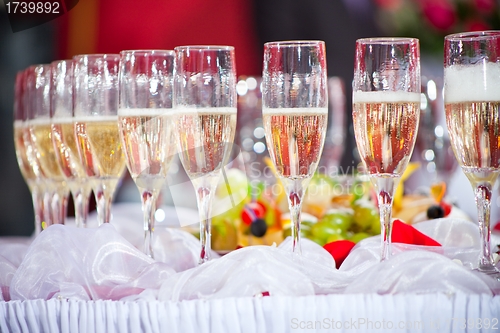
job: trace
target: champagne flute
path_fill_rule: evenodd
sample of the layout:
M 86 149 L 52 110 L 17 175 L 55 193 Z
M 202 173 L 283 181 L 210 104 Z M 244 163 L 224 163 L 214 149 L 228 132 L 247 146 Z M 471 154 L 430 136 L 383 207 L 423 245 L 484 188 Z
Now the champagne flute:
M 73 197 L 75 212 L 75 221 L 77 227 L 85 227 L 88 215 L 89 197 L 92 190 L 91 185 L 87 178 L 79 157 L 74 132 L 73 103 L 73 62 L 69 60 L 51 62 L 51 123 L 52 139 L 55 151 L 56 161 L 61 170 L 63 176 Z
M 125 158 L 119 134 L 118 121 L 118 84 L 119 54 L 93 54 L 91 55 L 78 55 L 73 58 L 74 70 L 74 88 L 73 92 L 75 125 L 74 127 L 78 150 L 80 159 L 87 175 L 90 179 L 96 200 L 99 225 L 111 222 L 111 207 L 114 194 L 125 169 Z
M 459 164 L 473 187 L 477 207 L 481 248 L 478 266 L 479 271 L 492 274 L 500 272 L 494 265 L 490 247 L 490 212 L 492 188 L 497 179 L 500 172 L 500 119 L 499 115 L 500 95 L 500 60 L 499 56 L 500 48 L 500 31 L 483 31 L 449 35 L 445 37 L 445 45 L 444 92 L 446 120 L 454 153 Z
M 174 89 L 173 100 L 176 135 L 180 160 L 195 189 L 200 219 L 200 241 L 201 245 L 200 264 L 210 260 L 211 244 L 211 217 L 212 201 L 221 173 L 222 169 L 229 159 L 236 129 L 237 98 L 236 93 L 236 73 L 234 53 L 234 48 L 230 46 L 182 46 L 175 48 L 176 56 L 176 70 L 174 76 Z
M 40 178 L 40 169 L 35 157 L 33 155 L 33 151 L 29 137 L 29 133 L 26 120 L 27 105 L 27 89 L 25 89 L 26 70 L 17 72 L 15 83 L 14 114 L 14 140 L 17 160 L 22 175 L 26 182 L 31 193 L 35 217 L 35 225 L 34 236 L 38 235 L 41 230 L 42 223 L 44 219 L 44 208 L 43 204 L 44 190 L 43 182 Z
M 301 208 L 304 195 L 310 180 L 317 168 L 321 156 L 326 134 L 328 113 L 327 73 L 325 43 L 321 41 L 284 41 L 265 43 L 264 48 L 264 62 L 262 92 L 262 106 L 263 120 L 267 144 L 271 158 L 287 195 L 291 215 L 292 231 L 292 253 L 301 255 L 300 238 Z
M 67 205 L 69 193 L 65 180 L 56 160 L 55 150 L 52 141 L 50 110 L 50 82 L 51 72 L 50 65 L 45 64 L 33 66 L 28 69 L 27 84 L 28 84 L 30 105 L 28 109 L 29 127 L 30 134 L 36 157 L 47 183 L 48 197 L 46 200 L 46 205 L 51 207 L 52 211 L 52 219 L 51 223 L 64 224 L 67 210 Z
M 378 205 L 380 213 L 381 231 L 381 261 L 388 259 L 391 255 L 392 207 L 393 195 L 401 177 L 409 162 L 415 145 L 419 121 L 421 99 L 419 40 L 412 38 L 369 38 L 357 40 L 356 45 L 353 90 L 353 120 L 356 142 L 365 170 L 369 175 L 372 183 L 377 191 Z
M 159 194 L 166 180 L 168 171 L 176 148 L 172 130 L 172 99 L 173 77 L 175 55 L 174 51 L 150 50 L 134 50 L 132 51 L 121 51 L 120 56 L 119 85 L 119 102 L 118 119 L 121 139 L 125 154 L 127 167 L 134 181 L 140 192 L 144 217 L 144 252 L 153 259 L 153 237 L 156 207 Z

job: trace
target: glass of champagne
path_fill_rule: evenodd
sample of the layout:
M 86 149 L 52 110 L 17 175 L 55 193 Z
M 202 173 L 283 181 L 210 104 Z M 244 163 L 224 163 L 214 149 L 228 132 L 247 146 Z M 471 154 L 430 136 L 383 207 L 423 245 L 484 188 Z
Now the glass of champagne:
M 51 62 L 51 123 L 52 139 L 56 155 L 56 159 L 73 197 L 75 212 L 75 222 L 77 227 L 86 227 L 86 223 L 88 214 L 89 197 L 92 190 L 91 185 L 87 177 L 79 156 L 74 133 L 73 102 L 73 62 L 69 60 Z
M 86 173 L 90 179 L 96 200 L 99 225 L 111 222 L 111 207 L 114 194 L 125 169 L 125 156 L 119 134 L 118 121 L 118 86 L 119 54 L 92 54 L 90 55 L 78 55 L 73 58 L 74 72 L 74 87 L 73 91 L 74 111 L 74 128 L 79 156 Z
M 408 164 L 414 148 L 419 123 L 421 92 L 419 41 L 413 38 L 368 38 L 357 40 L 356 44 L 353 89 L 353 121 L 356 142 L 365 170 L 369 175 L 377 194 L 381 226 L 381 262 L 391 257 L 392 208 L 393 195 L 401 177 Z
M 119 85 L 119 102 L 118 119 L 121 139 L 125 154 L 127 167 L 134 181 L 140 192 L 144 217 L 144 229 L 145 233 L 144 252 L 153 259 L 153 237 L 156 209 L 158 197 L 166 180 L 169 167 L 176 150 L 176 146 L 172 130 L 172 98 L 174 65 L 175 55 L 174 51 L 152 50 L 133 50 L 131 51 L 121 51 L 120 56 Z
M 454 153 L 458 162 L 471 184 L 474 191 L 478 214 L 478 219 L 481 247 L 478 270 L 486 273 L 495 274 L 499 272 L 494 265 L 490 247 L 490 211 L 492 188 L 497 179 L 500 172 L 500 119 L 499 115 L 500 107 L 500 31 L 475 32 L 454 34 L 445 37 L 444 86 L 444 93 L 446 120 Z
M 17 160 L 21 173 L 25 180 L 31 193 L 35 217 L 35 224 L 34 237 L 40 233 L 43 220 L 44 219 L 43 200 L 45 190 L 40 175 L 40 169 L 35 157 L 34 158 L 26 120 L 26 116 L 27 89 L 25 89 L 25 83 L 26 71 L 19 71 L 16 76 L 15 83 L 14 108 L 14 140 Z
M 285 41 L 265 43 L 264 48 L 264 55 L 262 93 L 262 112 L 267 144 L 271 158 L 276 168 L 276 172 L 286 192 L 291 215 L 292 249 L 293 254 L 301 255 L 300 238 L 301 208 L 304 195 L 310 180 L 317 168 L 321 156 L 326 134 L 328 115 L 328 99 L 326 57 L 325 43 L 321 41 Z
M 201 244 L 200 263 L 204 263 L 210 259 L 211 246 L 211 219 L 212 199 L 215 191 L 223 168 L 229 159 L 236 129 L 237 106 L 236 85 L 236 74 L 234 48 L 230 46 L 182 46 L 175 48 L 176 58 L 176 70 L 174 76 L 174 87 L 173 102 L 175 123 L 174 127 L 178 145 L 179 158 L 195 189 L 200 219 L 200 240 Z
M 49 64 L 29 66 L 27 80 L 30 105 L 28 109 L 29 127 L 32 142 L 37 160 L 47 185 L 47 192 L 46 206 L 50 206 L 52 211 L 52 223 L 64 224 L 67 211 L 67 204 L 69 195 L 69 191 L 61 170 L 57 163 L 55 150 L 52 141 L 50 110 L 50 95 L 51 89 L 50 85 L 51 71 Z

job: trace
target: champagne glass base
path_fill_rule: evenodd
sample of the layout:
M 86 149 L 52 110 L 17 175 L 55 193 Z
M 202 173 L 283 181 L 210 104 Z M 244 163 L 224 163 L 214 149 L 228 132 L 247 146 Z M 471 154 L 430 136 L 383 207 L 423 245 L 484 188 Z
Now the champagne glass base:
M 200 257 L 199 261 L 198 262 L 199 265 L 201 265 L 211 260 L 209 259 L 211 258 Z
M 495 266 L 491 264 L 480 264 L 476 270 L 480 272 L 489 275 L 500 275 L 500 270 Z
M 485 267 L 479 268 L 479 267 L 473 270 L 476 271 L 491 278 L 496 281 L 500 282 L 500 270 L 494 266 L 489 266 L 489 267 L 485 269 Z

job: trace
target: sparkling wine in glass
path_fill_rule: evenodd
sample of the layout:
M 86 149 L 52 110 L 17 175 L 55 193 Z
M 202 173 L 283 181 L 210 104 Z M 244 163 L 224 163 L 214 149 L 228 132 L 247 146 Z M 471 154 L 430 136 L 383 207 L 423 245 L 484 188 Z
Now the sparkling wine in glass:
M 29 130 L 26 120 L 27 114 L 27 89 L 25 89 L 25 83 L 26 71 L 19 71 L 16 76 L 15 83 L 14 110 L 14 140 L 17 160 L 22 175 L 26 182 L 31 193 L 35 217 L 35 225 L 34 234 L 35 236 L 40 233 L 44 219 L 44 210 L 43 199 L 45 190 L 43 181 L 41 176 L 41 172 L 32 148 Z
M 78 55 L 73 58 L 74 68 L 74 110 L 75 132 L 77 143 L 77 147 L 81 161 L 87 175 L 90 179 L 96 200 L 99 225 L 111 222 L 111 207 L 114 194 L 125 169 L 125 156 L 119 133 L 118 122 L 118 84 L 119 54 L 93 54 L 91 55 Z
M 157 201 L 167 177 L 168 170 L 177 147 L 173 134 L 173 125 L 172 98 L 174 65 L 175 55 L 174 51 L 154 50 L 133 50 L 131 51 L 121 51 L 120 56 L 119 85 L 119 102 L 118 119 L 121 139 L 126 158 L 126 164 L 130 174 L 140 192 L 144 217 L 144 230 L 145 234 L 144 251 L 148 256 L 153 257 L 153 238 Z
M 36 65 L 28 68 L 27 84 L 29 91 L 29 100 L 30 102 L 28 110 L 29 128 L 30 133 L 35 155 L 45 179 L 48 199 L 46 201 L 46 206 L 50 206 L 52 211 L 52 223 L 64 224 L 67 211 L 67 204 L 69 195 L 69 191 L 61 170 L 57 162 L 56 154 L 52 140 L 50 112 L 50 98 L 51 88 L 50 84 L 51 74 L 51 70 L 50 65 Z
M 353 122 L 357 146 L 366 172 L 368 173 L 377 193 L 381 227 L 381 261 L 388 259 L 391 254 L 392 208 L 393 195 L 398 183 L 410 160 L 415 144 L 419 122 L 420 108 L 420 67 L 419 40 L 411 38 L 368 38 L 357 40 L 356 45 L 355 62 L 353 88 Z
M 300 255 L 301 251 L 300 242 L 300 217 L 303 198 L 310 180 L 317 168 L 321 156 L 326 134 L 328 118 L 328 101 L 326 56 L 325 43 L 321 41 L 285 41 L 265 43 L 264 48 L 264 61 L 262 91 L 262 112 L 268 150 L 277 172 L 287 194 L 292 224 L 292 252 Z
M 77 227 L 85 227 L 88 215 L 89 199 L 92 189 L 80 159 L 78 152 L 74 130 L 73 105 L 73 62 L 70 60 L 54 61 L 51 65 L 51 121 L 52 140 L 55 150 L 56 160 L 69 189 L 73 196 L 75 212 L 75 222 Z
M 500 69 L 500 31 L 483 31 L 449 35 L 445 37 L 444 95 L 446 120 L 454 153 L 458 162 L 471 184 L 474 191 L 478 214 L 478 221 L 481 245 L 481 249 L 478 266 L 479 271 L 492 274 L 498 274 L 499 270 L 494 265 L 490 245 L 490 213 L 492 188 L 497 179 L 500 172 Z
M 211 219 L 212 199 L 218 183 L 223 168 L 227 163 L 232 150 L 236 126 L 237 103 L 236 88 L 236 74 L 234 48 L 230 46 L 182 46 L 175 48 L 176 56 L 176 71 L 174 77 L 174 91 L 173 100 L 175 124 L 174 128 L 178 146 L 178 151 L 180 160 L 195 189 L 200 217 L 200 240 L 201 244 L 200 263 L 204 263 L 210 259 L 211 246 Z

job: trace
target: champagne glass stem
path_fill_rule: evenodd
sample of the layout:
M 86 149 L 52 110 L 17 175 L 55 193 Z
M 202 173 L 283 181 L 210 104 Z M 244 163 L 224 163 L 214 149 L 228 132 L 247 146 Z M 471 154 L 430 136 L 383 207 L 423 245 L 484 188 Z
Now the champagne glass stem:
M 213 193 L 215 190 L 216 185 L 214 186 L 196 186 L 196 194 L 200 219 L 200 237 L 201 249 L 199 263 L 201 264 L 206 262 L 210 260 L 211 248 L 211 214 L 213 197 Z
M 41 233 L 42 228 L 42 224 L 44 217 L 43 192 L 36 186 L 32 186 L 31 192 L 33 204 L 35 219 L 35 226 L 34 235 L 36 236 Z
M 493 260 L 490 249 L 490 214 L 492 190 L 492 186 L 489 182 L 476 185 L 475 190 L 475 199 L 477 207 L 481 250 L 478 268 L 480 271 L 487 272 L 497 272 L 497 270 L 493 264 Z
M 392 222 L 392 213 L 393 195 L 399 181 L 399 177 L 394 177 L 374 176 L 372 180 L 377 191 L 378 205 L 380 213 L 381 233 L 381 262 L 389 259 L 392 253 L 391 248 Z
M 292 246 L 292 253 L 296 254 L 301 255 L 301 245 L 300 240 L 301 236 L 300 232 L 301 216 L 301 208 L 302 204 L 301 195 L 297 193 L 293 192 L 289 196 L 288 200 L 289 202 L 289 208 L 291 215 L 291 220 L 292 226 L 291 224 Z
M 111 220 L 111 208 L 114 192 L 116 188 L 116 183 L 119 181 L 111 180 L 102 180 L 98 186 L 95 190 L 96 203 L 98 216 L 98 222 L 99 226 L 105 223 L 109 223 Z
M 73 194 L 74 198 L 75 212 L 75 222 L 77 227 L 86 227 L 87 223 L 89 204 L 89 199 L 92 189 L 88 186 L 83 185 Z
M 46 185 L 46 191 L 43 195 L 43 207 L 44 207 L 41 226 L 43 231 L 44 230 L 53 223 L 53 219 L 52 198 L 54 194 L 54 193 L 50 185 Z
M 61 208 L 60 210 L 61 201 L 58 192 L 55 192 L 52 197 L 50 202 L 51 206 L 52 218 L 52 224 L 60 224 L 61 220 L 60 221 Z
M 282 178 L 281 180 L 283 184 L 288 197 L 289 210 L 291 215 L 292 247 L 292 253 L 294 254 L 301 255 L 300 231 L 301 217 L 301 212 L 302 202 L 305 190 L 308 184 L 310 179 L 306 178 L 292 179 Z
M 66 186 L 62 184 L 58 184 L 56 190 L 53 195 L 51 204 L 52 204 L 53 223 L 60 224 L 65 224 L 65 218 L 67 214 L 67 209 L 69 196 L 69 192 L 66 188 Z
M 156 203 L 158 196 L 158 191 L 151 191 L 140 189 L 142 193 L 142 205 L 144 217 L 144 253 L 150 257 L 154 259 L 153 244 L 153 239 L 155 220 Z
M 97 207 L 98 213 L 98 222 L 99 226 L 103 224 L 104 223 L 109 223 L 111 218 L 111 212 L 110 207 L 112 203 L 112 199 L 106 196 L 103 191 L 98 191 L 96 194 Z
M 378 193 L 379 209 L 380 213 L 381 233 L 381 261 L 388 260 L 391 254 L 391 248 L 392 220 L 392 197 L 386 194 L 386 192 L 382 191 Z

